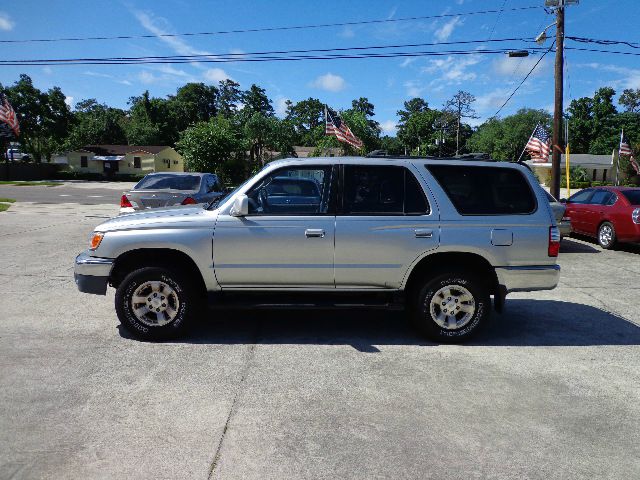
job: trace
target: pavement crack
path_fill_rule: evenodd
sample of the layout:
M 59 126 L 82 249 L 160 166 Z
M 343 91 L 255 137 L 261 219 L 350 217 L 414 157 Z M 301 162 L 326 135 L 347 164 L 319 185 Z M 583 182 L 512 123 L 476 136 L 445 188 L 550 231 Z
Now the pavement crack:
M 250 367 L 255 354 L 255 350 L 258 343 L 260 330 L 260 322 L 257 322 L 253 337 L 252 342 L 248 347 L 243 364 L 240 379 L 230 408 L 228 413 L 222 433 L 209 469 L 208 479 L 211 480 L 219 463 L 225 438 L 230 426 L 232 419 L 236 413 L 239 401 L 244 391 L 244 385 L 249 373 Z

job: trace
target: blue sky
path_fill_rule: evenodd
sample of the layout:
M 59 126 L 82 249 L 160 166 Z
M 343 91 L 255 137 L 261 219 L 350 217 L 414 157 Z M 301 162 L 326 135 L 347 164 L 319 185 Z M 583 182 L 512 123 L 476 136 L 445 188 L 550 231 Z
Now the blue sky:
M 211 83 L 230 77 L 247 89 L 253 82 L 265 88 L 279 114 L 283 111 L 285 99 L 296 101 L 315 96 L 335 108 L 348 108 L 352 99 L 365 96 L 376 105 L 376 118 L 388 133 L 393 133 L 397 111 L 408 98 L 419 96 L 438 108 L 460 88 L 477 96 L 475 107 L 481 118 L 471 123 L 477 124 L 492 116 L 539 57 L 509 58 L 501 54 L 482 54 L 482 44 L 452 48 L 478 48 L 478 54 L 469 56 L 256 63 L 97 66 L 3 67 L 0 76 L 2 84 L 12 84 L 20 73 L 27 73 L 41 90 L 60 85 L 71 104 L 87 97 L 125 108 L 128 98 L 148 89 L 153 96 L 166 96 L 188 81 Z M 505 0 L 339 1 L 234 1 L 140 0 L 101 2 L 55 1 L 27 1 L 5 2 L 0 8 L 0 39 L 12 39 L 128 35 L 209 31 L 398 18 L 507 8 L 544 4 L 543 0 Z M 0 58 L 11 59 L 238 53 L 278 50 L 382 45 L 527 37 L 534 37 L 555 19 L 540 9 L 358 26 L 272 32 L 126 40 L 47 43 L 0 44 Z M 640 57 L 568 51 L 565 84 L 565 100 L 590 95 L 600 86 L 611 85 L 620 93 L 625 88 L 640 88 Z M 637 0 L 581 0 L 580 5 L 567 8 L 566 35 L 640 42 L 637 32 L 640 4 Z M 551 109 L 553 101 L 553 53 L 547 56 L 500 115 L 507 115 L 524 106 Z

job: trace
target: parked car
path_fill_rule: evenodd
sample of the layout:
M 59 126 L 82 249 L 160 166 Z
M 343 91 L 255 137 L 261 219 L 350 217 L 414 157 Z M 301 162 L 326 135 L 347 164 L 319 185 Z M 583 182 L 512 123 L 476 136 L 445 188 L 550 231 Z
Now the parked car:
M 132 190 L 122 195 L 119 214 L 132 213 L 138 210 L 171 206 L 210 203 L 217 198 L 222 196 L 225 192 L 217 175 L 206 173 L 152 173 L 147 175 L 136 184 Z
M 7 157 L 9 160 L 18 161 L 26 161 L 30 160 L 30 158 L 29 154 L 25 153 L 19 148 L 15 147 L 12 147 L 7 149 L 6 153 Z
M 600 245 L 606 249 L 612 249 L 617 243 L 630 242 L 640 242 L 640 188 L 626 187 L 598 187 L 585 189 L 571 196 L 566 202 L 566 216 L 570 217 L 572 232 L 595 237 Z
M 108 284 L 116 289 L 115 308 L 122 325 L 141 339 L 162 339 L 178 335 L 197 315 L 201 303 L 207 300 L 215 306 L 296 305 L 308 308 L 369 306 L 406 308 L 416 326 L 431 339 L 443 342 L 463 341 L 478 331 L 489 319 L 492 295 L 495 309 L 501 311 L 508 292 L 553 289 L 558 283 L 560 267 L 556 263 L 561 239 L 546 194 L 528 168 L 512 163 L 414 158 L 331 158 L 275 160 L 224 199 L 211 205 L 157 210 L 114 218 L 98 226 L 91 236 L 89 249 L 76 258 L 74 275 L 79 291 L 105 295 Z
M 545 191 L 547 197 L 551 206 L 554 216 L 555 220 L 560 232 L 561 239 L 567 236 L 571 233 L 571 226 L 570 219 L 565 213 L 566 209 L 566 205 L 558 200 L 549 193 Z

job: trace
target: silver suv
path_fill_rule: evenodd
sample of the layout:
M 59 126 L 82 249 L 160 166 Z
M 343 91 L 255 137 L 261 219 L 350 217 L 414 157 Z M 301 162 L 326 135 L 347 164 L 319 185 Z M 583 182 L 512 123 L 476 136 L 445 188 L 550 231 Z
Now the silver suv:
M 177 335 L 203 312 L 199 307 L 207 301 L 213 305 L 300 304 L 310 308 L 356 306 L 406 307 L 414 324 L 431 339 L 448 342 L 466 340 L 488 322 L 492 295 L 494 306 L 500 312 L 508 292 L 552 289 L 557 285 L 560 269 L 556 262 L 560 236 L 544 191 L 528 168 L 512 163 L 414 158 L 341 158 L 290 159 L 275 161 L 224 198 L 208 206 L 174 207 L 121 216 L 99 225 L 91 235 L 90 249 L 76 257 L 75 278 L 79 291 L 105 295 L 108 284 L 116 288 L 115 307 L 121 323 L 134 334 L 144 339 L 164 339 Z

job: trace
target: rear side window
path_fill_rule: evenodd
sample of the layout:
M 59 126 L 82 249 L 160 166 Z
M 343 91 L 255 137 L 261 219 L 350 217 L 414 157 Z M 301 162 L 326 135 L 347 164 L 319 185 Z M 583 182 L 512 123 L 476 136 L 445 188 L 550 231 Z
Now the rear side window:
M 591 204 L 608 205 L 610 200 L 613 195 L 611 192 L 604 190 L 597 190 L 590 199 L 589 202 Z
M 635 205 L 640 205 L 640 189 L 636 190 L 624 190 L 621 192 L 628 200 L 631 204 L 632 205 L 637 206 Z
M 410 171 L 403 167 L 395 166 L 373 166 L 345 165 L 344 194 L 343 206 L 344 214 L 367 215 L 422 215 L 431 213 L 423 189 Z
M 536 200 L 530 185 L 522 173 L 512 168 L 487 167 L 456 165 L 428 165 L 427 167 L 444 190 L 459 213 L 463 215 L 499 215 L 528 214 L 533 212 L 536 208 Z

